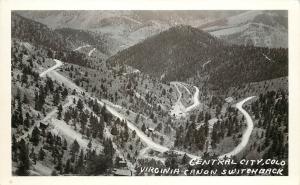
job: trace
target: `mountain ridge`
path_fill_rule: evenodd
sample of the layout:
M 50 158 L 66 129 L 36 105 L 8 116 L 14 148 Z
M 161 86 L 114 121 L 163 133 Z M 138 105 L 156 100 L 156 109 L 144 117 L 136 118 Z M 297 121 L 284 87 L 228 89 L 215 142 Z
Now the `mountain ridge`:
M 251 11 L 243 12 L 239 14 L 216 20 L 201 25 L 197 28 L 203 29 L 220 38 L 230 43 L 242 45 L 250 45 L 264 47 L 268 47 L 277 48 L 281 47 L 288 48 L 288 23 L 287 12 L 283 11 L 270 11 Z
M 221 45 L 222 43 L 212 36 L 198 29 L 194 28 L 190 26 L 179 25 L 171 28 L 154 36 L 150 37 L 139 43 L 120 52 L 108 59 L 108 64 L 110 61 L 117 60 L 113 63 L 118 63 L 119 58 L 127 57 L 125 63 L 141 70 L 152 75 L 156 75 L 161 76 L 165 70 L 168 66 L 178 64 L 180 69 L 184 63 L 179 63 L 179 61 L 186 61 L 186 57 L 190 58 L 194 60 L 200 60 L 200 56 L 196 54 L 193 50 L 198 50 L 204 53 L 208 50 L 206 49 L 212 42 L 215 45 Z M 156 69 L 151 72 L 150 69 L 156 66 Z M 188 45 L 193 46 L 190 50 L 184 49 L 190 47 Z M 147 57 L 149 53 L 151 53 L 151 57 Z M 138 58 L 135 60 L 131 60 L 136 57 Z M 188 64 L 188 62 L 184 64 Z
M 158 78 L 164 76 L 164 80 L 169 81 L 185 81 L 190 78 L 195 78 L 200 72 L 203 79 L 208 74 L 208 82 L 214 86 L 225 87 L 233 86 L 245 82 L 250 82 L 287 76 L 287 49 L 274 49 L 259 47 L 232 45 L 228 44 L 204 31 L 188 26 L 180 25 L 169 29 L 158 34 L 148 38 L 143 41 L 116 54 L 108 59 L 108 63 L 117 64 L 126 64 L 138 69 L 145 73 Z M 268 62 L 265 55 L 269 55 L 273 59 L 279 62 Z M 242 75 L 241 71 L 247 73 Z M 274 72 L 267 72 L 268 69 Z M 255 68 L 259 65 L 259 69 Z

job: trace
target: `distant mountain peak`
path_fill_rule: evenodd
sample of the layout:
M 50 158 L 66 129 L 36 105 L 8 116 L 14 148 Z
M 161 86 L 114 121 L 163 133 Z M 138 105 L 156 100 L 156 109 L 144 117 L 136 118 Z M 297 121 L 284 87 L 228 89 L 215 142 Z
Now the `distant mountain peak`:
M 166 40 L 167 43 L 174 44 L 186 42 L 191 43 L 190 45 L 194 45 L 192 43 L 196 44 L 195 46 L 199 44 L 203 45 L 220 44 L 222 40 L 218 40 L 217 38 L 206 32 L 197 28 L 193 27 L 189 25 L 185 25 L 181 24 L 182 25 L 177 25 L 166 30 L 157 35 L 152 36 L 152 39 L 156 39 L 161 40 L 161 39 Z M 145 39 L 147 40 L 145 41 L 149 40 L 151 39 Z

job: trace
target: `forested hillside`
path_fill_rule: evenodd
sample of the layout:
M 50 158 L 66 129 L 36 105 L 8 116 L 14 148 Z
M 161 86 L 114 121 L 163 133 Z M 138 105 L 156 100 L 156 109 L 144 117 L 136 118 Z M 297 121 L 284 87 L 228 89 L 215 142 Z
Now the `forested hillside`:
M 66 62 L 75 64 L 83 66 L 90 66 L 93 64 L 88 63 L 87 56 L 83 53 L 78 52 L 73 50 L 78 47 L 88 44 L 96 48 L 101 52 L 108 55 L 107 42 L 109 42 L 99 35 L 91 32 L 79 30 L 69 29 L 65 29 L 53 30 L 42 24 L 29 19 L 23 17 L 13 12 L 12 15 L 12 38 L 17 38 L 24 41 L 29 42 L 43 48 L 48 51 L 47 55 L 51 58 L 55 58 L 60 59 Z
M 87 43 L 93 47 L 97 48 L 99 51 L 105 54 L 110 55 L 109 42 L 109 41 L 104 35 L 100 35 L 98 32 L 97 34 L 93 32 L 89 31 L 78 30 L 69 28 L 60 28 L 62 29 L 57 29 L 54 31 L 62 35 L 66 39 L 68 43 L 74 43 L 73 46 L 74 44 L 73 48 L 77 47 L 78 46 L 83 45 L 86 43 Z
M 188 78 L 199 76 L 204 76 L 208 75 L 208 82 L 212 85 L 218 88 L 225 88 L 238 85 L 244 83 L 259 81 L 287 76 L 288 70 L 288 54 L 287 49 L 275 49 L 247 46 L 228 45 L 207 33 L 189 26 L 177 26 L 145 40 L 146 41 L 140 43 L 125 50 L 107 60 L 112 63 L 117 63 L 131 65 L 145 73 L 149 74 L 155 77 L 164 77 L 163 79 L 167 81 L 184 81 Z
M 96 101 L 87 97 L 73 89 L 67 87 L 64 83 L 60 83 L 48 77 L 40 77 L 40 72 L 54 65 L 53 59 L 47 57 L 47 50 L 37 48 L 27 43 L 17 40 L 13 40 L 12 47 L 12 97 L 11 101 L 12 152 L 12 158 L 13 174 L 21 176 L 34 175 L 64 175 L 73 174 L 80 175 L 98 175 L 111 173 L 114 167 L 118 166 L 120 161 L 125 161 L 126 166 L 133 162 L 137 152 L 143 145 L 133 132 L 129 131 L 126 123 L 114 117 L 107 111 L 105 106 L 101 105 Z M 134 150 L 131 145 L 135 145 Z M 121 137 L 115 137 L 117 135 Z

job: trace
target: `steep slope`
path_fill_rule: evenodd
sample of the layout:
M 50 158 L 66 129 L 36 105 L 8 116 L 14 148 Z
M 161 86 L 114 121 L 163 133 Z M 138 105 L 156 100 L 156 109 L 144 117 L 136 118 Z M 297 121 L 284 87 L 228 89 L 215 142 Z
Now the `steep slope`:
M 125 64 L 130 65 L 137 69 L 154 77 L 163 79 L 167 81 L 184 81 L 189 78 L 208 77 L 208 82 L 217 88 L 235 86 L 244 83 L 264 80 L 287 76 L 288 66 L 287 49 L 272 49 L 248 46 L 229 45 L 225 43 L 205 32 L 190 26 L 182 26 L 184 25 L 171 28 L 168 30 L 149 38 L 142 42 L 127 49 L 108 59 L 111 64 Z
M 110 55 L 109 50 L 109 43 L 110 41 L 103 35 L 97 34 L 93 32 L 74 29 L 68 28 L 60 28 L 62 29 L 57 29 L 54 31 L 60 34 L 65 38 L 67 39 L 65 40 L 73 46 L 70 47 L 74 48 L 84 45 L 89 45 L 96 48 L 101 52 L 104 54 L 109 55 Z
M 166 28 L 161 24 L 154 24 L 150 25 L 147 23 L 143 24 L 136 19 L 132 17 L 132 11 L 46 11 L 42 12 L 36 11 L 18 11 L 19 14 L 33 20 L 43 23 L 52 28 L 56 29 L 69 28 L 74 29 L 87 30 L 95 32 L 100 35 L 104 36 L 109 42 L 109 47 L 106 48 L 110 56 L 118 51 L 135 44 L 146 37 L 150 34 L 154 34 L 159 32 Z M 107 53 L 102 51 L 103 54 Z
M 189 70 L 201 65 L 205 60 L 206 56 L 213 55 L 215 47 L 222 45 L 222 43 L 207 33 L 199 30 L 190 26 L 182 26 L 173 27 L 168 30 L 149 38 L 144 41 L 133 46 L 125 50 L 110 58 L 108 62 L 117 63 L 124 63 L 132 66 L 146 73 L 157 77 L 164 76 L 165 79 L 172 80 L 182 80 L 188 78 L 194 72 Z
M 140 141 L 135 141 L 132 136 L 125 123 L 118 119 L 114 119 L 106 109 L 103 103 L 101 105 L 89 96 L 84 95 L 83 90 L 68 79 L 60 74 L 56 70 L 64 64 L 60 60 L 47 58 L 47 50 L 36 47 L 13 38 L 12 43 L 12 67 L 11 71 L 12 81 L 12 117 L 11 121 L 12 129 L 12 159 L 13 175 L 49 175 L 53 174 L 68 175 L 66 174 L 95 175 L 104 174 L 106 169 L 110 168 L 116 164 L 112 162 L 118 159 L 126 161 L 126 167 L 132 168 L 131 162 L 125 158 L 136 153 L 144 146 Z M 129 145 L 133 145 L 134 142 L 135 148 L 130 151 L 127 157 L 124 152 Z M 119 141 L 113 141 L 113 135 L 118 135 Z M 92 171 L 95 164 L 100 166 Z M 114 126 L 114 131 L 110 132 Z
M 218 37 L 227 41 L 235 44 L 260 46 L 265 47 L 288 47 L 288 26 L 287 11 L 247 11 L 227 18 L 223 18 L 218 20 L 201 25 L 199 28 L 205 30 Z
M 47 56 L 51 57 L 54 56 L 59 59 L 62 59 L 67 62 L 76 64 L 81 65 L 88 65 L 86 58 L 89 52 L 83 53 L 72 51 L 76 48 L 83 45 L 90 45 L 97 49 L 98 51 L 108 55 L 107 46 L 107 40 L 100 36 L 94 33 L 80 30 L 69 29 L 65 29 L 53 30 L 45 25 L 40 23 L 23 17 L 12 11 L 11 21 L 12 19 L 12 33 L 11 31 L 12 38 L 17 38 L 19 39 L 47 49 L 49 51 Z
M 31 20 L 23 17 L 13 12 L 11 15 L 11 30 L 12 30 L 11 34 L 12 38 L 19 38 L 19 39 L 44 46 L 58 50 L 66 50 L 67 46 L 63 37 L 57 33 L 50 29 L 45 25 Z

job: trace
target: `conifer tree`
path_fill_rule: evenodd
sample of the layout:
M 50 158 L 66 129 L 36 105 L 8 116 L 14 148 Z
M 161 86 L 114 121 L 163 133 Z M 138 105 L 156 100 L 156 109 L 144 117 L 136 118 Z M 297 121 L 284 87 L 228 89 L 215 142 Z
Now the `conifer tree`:
M 60 103 L 60 95 L 58 89 L 56 89 L 55 93 L 54 91 L 53 100 L 53 105 L 56 106 Z
M 31 138 L 30 141 L 34 144 L 32 145 L 37 146 L 39 143 L 40 132 L 38 128 L 35 126 L 32 132 Z
M 146 127 L 144 123 L 143 124 L 141 128 L 141 129 L 144 133 L 146 131 Z
M 59 104 L 58 109 L 57 119 L 61 120 L 62 116 L 62 114 L 63 108 L 61 104 Z
M 17 148 L 18 150 L 17 146 L 18 148 L 16 138 L 14 134 L 12 136 L 12 160 L 16 162 L 17 162 Z
M 74 154 L 79 152 L 80 147 L 76 139 L 75 139 L 72 145 L 71 146 L 71 153 Z
M 38 158 L 41 162 L 42 161 L 44 160 L 46 154 L 45 153 L 43 149 L 41 147 L 39 151 Z
M 29 172 L 28 172 L 30 164 L 29 155 L 28 147 L 23 139 L 22 138 L 19 144 L 19 162 L 18 167 L 16 173 L 17 175 L 22 176 L 28 176 L 29 174 Z
M 69 174 L 71 169 L 70 159 L 68 159 L 65 166 L 64 171 L 65 174 Z
M 77 108 L 80 110 L 78 111 L 82 111 L 83 107 L 83 103 L 81 99 L 80 98 L 77 102 Z

